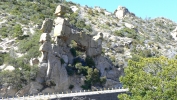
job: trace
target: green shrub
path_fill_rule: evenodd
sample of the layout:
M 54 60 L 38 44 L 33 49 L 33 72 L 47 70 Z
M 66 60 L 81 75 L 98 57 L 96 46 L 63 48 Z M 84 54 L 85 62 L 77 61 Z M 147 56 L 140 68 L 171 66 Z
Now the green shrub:
M 163 57 L 144 58 L 140 58 L 142 59 L 138 61 L 134 61 L 130 60 L 129 59 L 128 66 L 124 69 L 125 75 L 120 77 L 119 79 L 122 84 L 123 82 L 123 87 L 129 89 L 129 93 L 122 93 L 125 95 L 119 94 L 119 96 L 118 96 L 120 100 L 166 100 L 168 97 L 168 100 L 176 100 L 177 96 L 177 95 L 173 95 L 177 92 L 176 91 L 175 87 L 177 87 L 176 81 L 177 71 L 177 60 L 175 59 L 171 59 L 161 56 Z
M 69 88 L 71 91 L 74 87 L 74 85 L 70 85 Z
M 61 64 L 64 64 L 65 62 L 63 58 L 60 58 Z
M 82 89 L 91 89 L 92 84 L 93 85 L 96 85 L 99 86 L 97 85 L 102 86 L 106 83 L 106 77 L 100 77 L 100 73 L 98 69 L 97 71 L 96 67 L 95 69 L 90 68 L 89 67 L 87 71 L 88 75 L 87 74 L 86 79 L 84 83 L 86 83 L 80 87 L 84 88 Z
M 94 15 L 93 11 L 94 10 L 90 9 L 86 12 L 92 16 Z
M 39 33 L 41 32 L 36 31 L 36 34 L 32 35 L 32 36 L 22 40 L 19 40 L 19 46 L 18 44 L 19 50 L 19 52 L 22 53 L 26 53 L 25 58 L 29 59 L 28 60 L 32 58 L 38 57 L 40 55 L 39 46 L 40 48 L 39 41 L 38 43 L 41 34 Z
M 92 30 L 92 29 L 91 25 L 86 25 L 84 28 L 88 30 L 90 33 Z
M 124 37 L 124 35 L 123 31 L 119 31 L 118 30 L 114 31 L 114 34 L 117 36 Z
M 69 76 L 73 76 L 75 72 L 76 68 L 75 68 L 72 66 L 67 65 L 69 66 L 66 67 L 67 73 Z
M 76 24 L 76 28 L 77 27 L 81 29 L 83 29 L 86 25 L 84 20 L 77 20 Z
M 13 32 L 14 32 L 13 36 L 16 37 L 21 36 L 23 33 L 21 26 L 22 25 L 16 24 L 13 28 Z
M 13 86 L 17 88 L 18 89 L 20 89 L 22 86 L 21 76 L 19 70 L 15 70 L 13 71 L 9 72 L 11 71 L 1 71 L 0 76 L 0 85 L 4 84 L 5 83 L 9 85 L 9 86 Z
M 106 22 L 106 25 L 111 26 L 110 22 Z
M 124 36 L 135 39 L 138 39 L 138 36 L 135 30 L 134 29 L 124 28 L 123 29 L 116 31 L 114 31 L 114 34 L 121 37 L 125 37 Z
M 100 77 L 100 84 L 103 86 L 106 82 L 106 77 Z
M 93 59 L 91 57 L 87 56 L 85 59 L 86 63 L 90 68 L 95 67 L 95 63 Z
M 114 62 L 115 62 L 116 58 L 115 59 L 115 55 L 111 55 L 110 58 L 111 61 Z
M 4 54 L 0 54 L 0 65 L 3 65 L 4 61 Z
M 117 23 L 113 22 L 112 21 L 112 25 L 117 26 Z
M 81 75 L 81 74 L 85 76 L 88 74 L 87 71 L 89 67 L 87 66 L 82 66 L 82 64 L 81 63 L 77 63 L 75 66 L 77 70 L 77 74 Z
M 73 56 L 74 57 L 78 56 L 77 55 L 75 48 L 71 48 L 70 51 Z

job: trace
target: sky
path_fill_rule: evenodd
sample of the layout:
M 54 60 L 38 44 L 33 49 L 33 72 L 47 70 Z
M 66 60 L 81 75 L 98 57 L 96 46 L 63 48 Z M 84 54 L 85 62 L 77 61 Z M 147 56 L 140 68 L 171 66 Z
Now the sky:
M 163 17 L 167 18 L 177 23 L 177 0 L 68 0 L 66 1 L 71 1 L 75 3 L 80 4 L 82 6 L 86 5 L 90 7 L 93 7 L 98 6 L 107 10 L 107 11 L 114 12 L 117 8 L 119 6 L 123 6 L 127 8 L 128 8 L 129 11 L 135 14 L 135 15 L 144 19 L 146 18 L 150 18 Z

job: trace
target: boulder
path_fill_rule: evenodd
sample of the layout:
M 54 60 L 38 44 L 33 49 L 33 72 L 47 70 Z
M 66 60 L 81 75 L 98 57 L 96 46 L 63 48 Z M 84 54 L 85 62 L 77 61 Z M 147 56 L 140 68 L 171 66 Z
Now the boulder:
M 132 29 L 134 29 L 136 27 L 131 24 L 127 23 L 126 23 L 124 24 L 127 28 Z
M 176 42 L 177 40 L 177 26 L 171 33 L 171 35 Z
M 12 66 L 8 66 L 3 70 L 7 70 L 12 71 L 16 69 Z
M 40 37 L 39 43 L 40 42 L 41 43 L 45 41 L 50 41 L 51 39 L 50 35 L 47 33 L 42 33 Z
M 50 33 L 52 29 L 53 25 L 53 20 L 52 20 L 48 18 L 44 20 L 42 25 L 41 29 L 43 32 L 44 33 Z
M 117 18 L 122 19 L 123 19 L 123 18 L 128 16 L 128 17 L 132 16 L 136 16 L 134 14 L 129 12 L 129 11 L 126 7 L 118 6 L 119 7 L 115 10 L 114 14 L 115 14 Z
M 121 40 L 117 38 L 119 37 L 111 35 L 109 38 L 109 40 L 113 41 L 114 42 L 120 41 Z
M 59 17 L 57 17 L 54 21 L 55 26 L 54 31 L 54 35 L 55 37 L 60 36 L 69 36 L 69 35 L 71 32 L 70 25 L 68 21 L 63 18 Z
M 4 69 L 6 66 L 5 64 L 4 64 L 0 66 L 0 70 Z
M 54 14 L 57 16 L 61 16 L 65 14 L 66 12 L 66 7 L 62 5 L 58 5 L 56 9 Z
M 103 13 L 107 16 L 109 16 L 113 13 L 106 11 Z
M 76 6 L 72 6 L 70 7 L 73 12 L 75 13 L 78 9 Z

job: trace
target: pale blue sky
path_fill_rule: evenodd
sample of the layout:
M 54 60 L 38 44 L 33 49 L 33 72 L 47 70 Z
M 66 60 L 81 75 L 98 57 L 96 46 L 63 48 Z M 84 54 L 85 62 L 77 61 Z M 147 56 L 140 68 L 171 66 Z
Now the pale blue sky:
M 100 6 L 102 8 L 106 9 L 111 12 L 115 12 L 114 11 L 119 5 L 124 6 L 129 9 L 129 11 L 134 13 L 135 15 L 144 19 L 144 18 L 149 17 L 153 18 L 160 17 L 164 17 L 176 22 L 177 22 L 177 0 L 68 0 L 66 1 L 71 1 L 75 3 L 78 3 L 83 6 L 86 5 L 88 5 L 90 7 Z

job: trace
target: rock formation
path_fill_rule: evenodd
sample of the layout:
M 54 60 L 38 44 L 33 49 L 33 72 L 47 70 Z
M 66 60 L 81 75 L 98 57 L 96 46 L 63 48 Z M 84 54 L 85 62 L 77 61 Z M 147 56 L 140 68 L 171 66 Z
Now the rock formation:
M 125 17 L 135 16 L 136 15 L 130 12 L 129 11 L 126 7 L 118 6 L 118 8 L 114 11 L 114 15 L 115 14 L 117 18 L 122 19 Z
M 171 35 L 174 39 L 176 42 L 177 38 L 177 26 L 171 33 Z
M 70 51 L 71 47 L 69 46 L 72 39 L 76 42 L 78 47 L 82 49 L 85 53 L 86 56 L 93 58 L 96 65 L 95 66 L 100 72 L 101 73 L 101 77 L 105 76 L 106 77 L 110 79 L 108 80 L 117 80 L 119 70 L 115 69 L 114 70 L 113 64 L 105 57 L 101 55 L 102 51 L 102 45 L 103 35 L 100 31 L 97 35 L 93 36 L 82 31 L 70 31 L 73 29 L 69 23 L 69 21 L 64 18 L 63 17 L 63 16 L 66 12 L 64 6 L 59 5 L 56 9 L 55 13 L 56 17 L 54 20 L 50 19 L 45 19 L 43 22 L 42 28 L 41 29 L 43 33 L 41 34 L 39 42 L 41 43 L 39 50 L 41 52 L 41 56 L 39 59 L 39 70 L 37 74 L 36 81 L 31 83 L 22 89 L 17 93 L 17 95 L 32 94 L 42 92 L 42 93 L 51 92 L 49 93 L 56 92 L 60 92 L 68 90 L 68 88 L 70 84 L 74 84 L 75 86 L 75 90 L 78 90 L 82 88 L 80 86 L 84 84 L 85 76 L 80 75 L 82 76 L 81 77 L 76 75 L 72 76 L 68 76 L 66 69 L 67 65 L 69 64 L 73 64 L 74 57 L 71 53 Z M 54 26 L 54 33 L 51 33 L 53 28 L 53 24 Z M 50 43 L 53 38 L 54 44 Z M 53 34 L 53 37 L 51 37 L 51 34 Z M 33 62 L 32 64 L 37 64 Z M 105 70 L 108 69 L 110 70 Z
M 50 41 L 51 39 L 50 35 L 49 33 L 51 32 L 53 24 L 53 21 L 50 19 L 48 19 L 44 21 L 41 29 L 44 32 L 41 34 L 40 41 L 38 41 L 42 44 L 40 47 L 39 51 L 41 51 L 42 55 L 40 61 L 40 68 L 37 79 L 35 80 L 38 81 L 40 83 L 46 82 L 46 85 L 50 86 L 54 84 L 54 89 L 56 92 L 60 92 L 66 90 L 68 87 L 68 78 L 67 73 L 65 67 L 66 66 L 62 66 L 61 61 L 64 52 L 59 52 L 59 50 L 53 48 L 60 48 L 62 49 L 62 47 L 60 47 L 59 40 L 58 42 L 59 37 L 58 36 L 62 34 L 67 33 L 67 30 L 71 30 L 65 26 L 66 20 L 61 17 L 56 18 L 59 19 L 56 21 L 55 19 L 55 27 L 54 32 L 57 31 L 57 35 L 54 34 L 55 38 L 57 38 L 55 42 L 57 43 L 54 45 L 52 45 Z M 64 10 L 63 6 L 58 6 L 55 13 L 56 15 L 61 16 L 64 14 Z M 65 56 L 65 62 L 67 58 Z M 66 28 L 66 32 L 65 30 Z
M 53 23 L 55 27 L 54 28 L 53 39 L 55 43 L 56 44 L 51 44 L 50 40 L 51 38 L 49 34 L 50 31 L 51 33 L 51 23 L 52 21 L 48 19 L 44 21 L 42 26 L 43 34 L 41 35 L 40 42 L 42 44 L 40 48 L 42 55 L 40 62 L 40 70 L 38 74 L 38 76 L 36 80 L 41 83 L 45 82 L 49 85 L 51 85 L 52 81 L 56 86 L 55 85 L 53 89 L 48 89 L 44 91 L 52 90 L 59 91 L 63 91 L 68 89 L 70 83 L 74 84 L 76 83 L 82 85 L 83 85 L 84 79 L 83 77 L 71 78 L 68 77 L 67 74 L 65 67 L 69 64 L 70 64 L 74 63 L 72 62 L 74 58 L 71 53 L 70 51 L 71 47 L 69 47 L 71 40 L 73 40 L 78 44 L 76 45 L 84 51 L 85 51 L 85 55 L 89 57 L 93 58 L 96 64 L 95 66 L 100 72 L 102 77 L 104 76 L 108 78 L 113 80 L 117 80 L 117 78 L 119 75 L 119 71 L 113 67 L 113 64 L 105 57 L 101 55 L 102 51 L 102 45 L 103 35 L 100 31 L 97 35 L 93 36 L 82 31 L 74 31 L 73 33 L 72 29 L 73 29 L 69 23 L 69 21 L 62 17 L 65 12 L 66 14 L 65 7 L 59 5 L 56 10 L 55 13 L 57 17 L 54 19 Z M 77 79 L 78 80 L 74 83 L 73 83 L 73 79 Z M 61 58 L 64 61 L 61 65 Z M 105 69 L 109 69 L 110 70 L 105 70 Z

